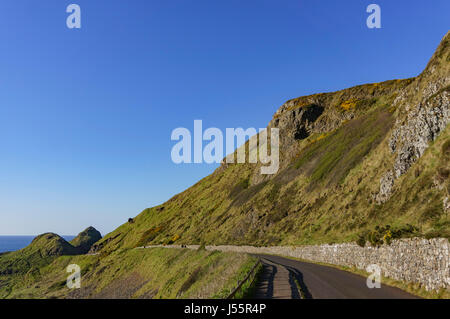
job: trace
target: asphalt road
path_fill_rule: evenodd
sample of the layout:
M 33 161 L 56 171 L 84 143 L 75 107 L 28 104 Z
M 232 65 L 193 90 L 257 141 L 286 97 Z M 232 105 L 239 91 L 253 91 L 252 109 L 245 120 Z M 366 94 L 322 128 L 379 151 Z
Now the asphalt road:
M 381 288 L 368 288 L 364 277 L 331 267 L 289 259 L 277 256 L 259 255 L 263 264 L 264 269 L 256 288 L 254 298 L 261 299 L 296 299 L 300 298 L 311 299 L 414 299 L 419 298 L 400 289 L 381 284 Z

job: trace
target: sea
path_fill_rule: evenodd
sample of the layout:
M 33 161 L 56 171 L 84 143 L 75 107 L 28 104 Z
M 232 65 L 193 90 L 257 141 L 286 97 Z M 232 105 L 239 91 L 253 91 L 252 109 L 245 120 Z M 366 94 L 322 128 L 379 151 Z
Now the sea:
M 0 236 L 0 253 L 19 250 L 29 245 L 36 236 Z M 65 240 L 70 241 L 76 237 L 74 236 L 62 236 Z

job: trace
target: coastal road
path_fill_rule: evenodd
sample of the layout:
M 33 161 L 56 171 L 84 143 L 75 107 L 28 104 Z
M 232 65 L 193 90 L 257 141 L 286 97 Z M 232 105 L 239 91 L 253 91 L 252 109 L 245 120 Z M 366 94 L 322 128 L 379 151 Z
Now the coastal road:
M 277 256 L 261 255 L 254 255 L 260 258 L 263 264 L 263 272 L 257 284 L 254 298 L 261 299 L 298 299 L 302 298 L 309 299 L 414 299 L 419 298 L 400 289 L 381 284 L 381 288 L 377 288 L 369 289 L 366 284 L 366 278 L 358 275 L 331 267 L 289 259 Z

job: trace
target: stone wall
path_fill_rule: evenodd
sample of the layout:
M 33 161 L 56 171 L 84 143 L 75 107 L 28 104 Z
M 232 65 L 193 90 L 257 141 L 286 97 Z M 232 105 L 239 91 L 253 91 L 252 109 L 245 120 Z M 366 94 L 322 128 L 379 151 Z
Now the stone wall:
M 393 241 L 391 245 L 384 245 L 378 248 L 367 246 L 363 248 L 353 243 L 340 244 L 291 247 L 282 246 L 266 247 L 240 246 L 205 246 L 209 250 L 214 250 L 263 254 L 272 254 L 337 265 L 355 267 L 366 271 L 367 265 L 376 264 L 382 269 L 382 274 L 387 277 L 405 282 L 421 283 L 427 290 L 443 288 L 450 289 L 450 245 L 448 239 L 426 239 L 414 238 L 412 239 L 402 239 Z M 188 245 L 187 248 L 196 249 L 199 245 Z

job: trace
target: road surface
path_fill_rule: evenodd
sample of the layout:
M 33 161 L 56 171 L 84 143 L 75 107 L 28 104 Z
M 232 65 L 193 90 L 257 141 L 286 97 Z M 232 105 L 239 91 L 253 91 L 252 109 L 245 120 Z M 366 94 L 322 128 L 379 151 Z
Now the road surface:
M 257 284 L 254 298 L 261 299 L 298 299 L 302 298 L 309 299 L 412 299 L 419 298 L 400 289 L 381 284 L 381 288 L 377 288 L 369 289 L 366 284 L 366 278 L 358 275 L 331 267 L 289 259 L 277 256 L 261 255 L 256 255 L 260 257 L 264 267 L 263 272 Z

